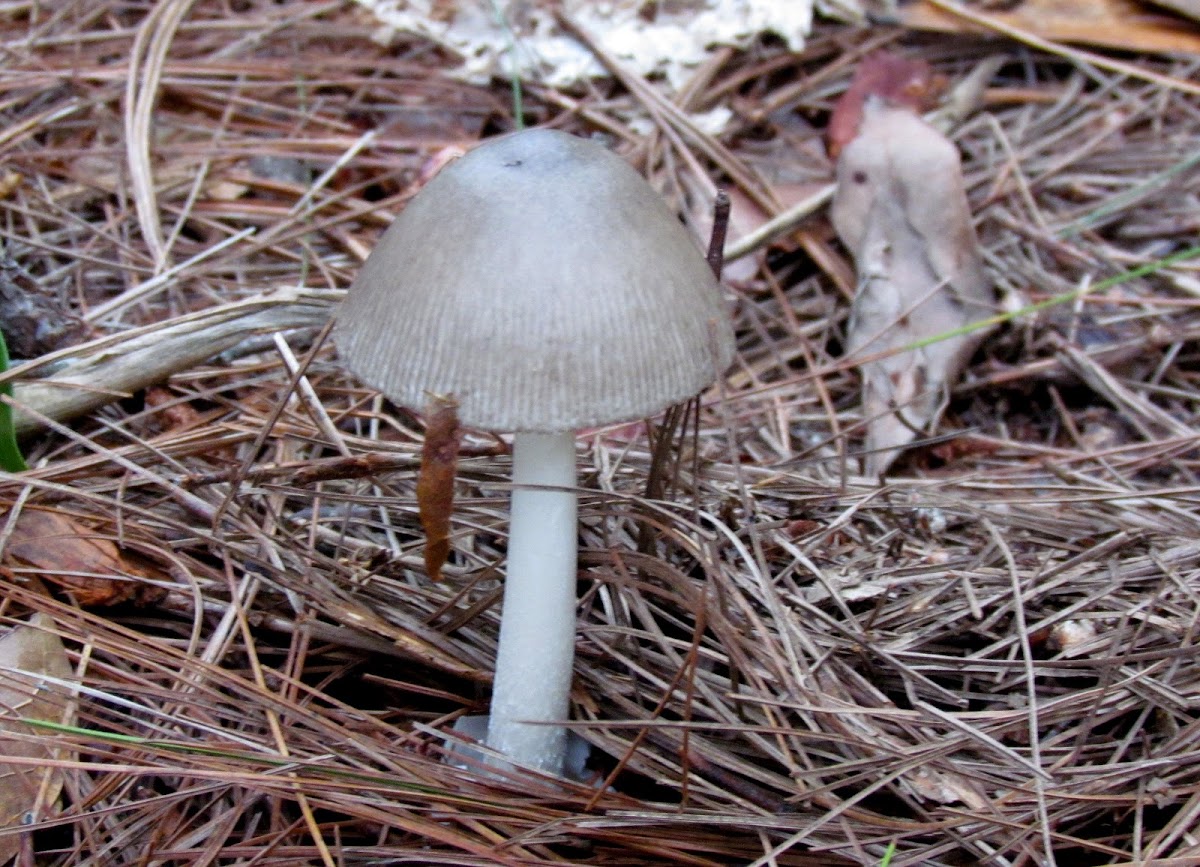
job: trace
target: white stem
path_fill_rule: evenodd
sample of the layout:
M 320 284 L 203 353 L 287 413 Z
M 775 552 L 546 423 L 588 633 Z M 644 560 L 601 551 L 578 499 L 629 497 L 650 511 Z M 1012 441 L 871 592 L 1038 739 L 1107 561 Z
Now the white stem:
M 507 574 L 504 592 L 498 653 L 487 745 L 520 763 L 550 774 L 561 775 L 566 747 L 566 728 L 542 723 L 567 721 L 576 629 L 577 502 L 574 433 L 558 434 L 517 433 L 513 441 L 513 480 Z

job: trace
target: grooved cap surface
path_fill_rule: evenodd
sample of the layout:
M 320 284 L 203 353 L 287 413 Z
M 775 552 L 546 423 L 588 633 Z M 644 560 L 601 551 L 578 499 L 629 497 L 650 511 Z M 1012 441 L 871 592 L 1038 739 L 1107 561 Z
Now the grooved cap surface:
M 405 208 L 369 255 L 338 313 L 334 336 L 346 364 L 364 381 L 404 406 L 424 407 L 429 392 L 456 397 L 464 424 L 488 430 L 558 432 L 648 416 L 701 391 L 731 362 L 733 332 L 717 283 L 690 235 L 653 190 L 629 165 L 597 143 L 552 130 L 530 130 L 487 141 L 441 171 Z

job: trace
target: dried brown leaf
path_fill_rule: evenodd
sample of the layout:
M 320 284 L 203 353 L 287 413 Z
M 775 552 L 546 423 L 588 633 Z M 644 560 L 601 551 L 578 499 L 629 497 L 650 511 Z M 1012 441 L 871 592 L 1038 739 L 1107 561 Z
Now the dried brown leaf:
M 36 738 L 37 731 L 18 720 L 22 718 L 62 722 L 64 702 L 61 688 L 41 678 L 45 675 L 61 681 L 70 680 L 72 672 L 62 642 L 53 630 L 53 621 L 46 614 L 36 614 L 29 625 L 18 626 L 0 637 L 0 756 L 35 759 L 52 759 L 55 753 L 46 743 Z M 22 824 L 25 816 L 55 801 L 62 786 L 61 774 L 55 769 L 28 764 L 6 764 L 0 760 L 0 826 L 9 827 Z M 0 836 L 0 864 L 14 857 L 20 849 L 20 837 L 13 835 Z
M 988 14 L 989 18 L 1005 26 L 1019 28 L 1046 39 L 1114 48 L 1130 52 L 1161 52 L 1180 55 L 1200 52 L 1200 31 L 1187 23 L 1137 0 L 1018 0 Z M 899 12 L 900 22 L 909 29 L 949 33 L 980 32 L 979 22 L 965 18 L 926 0 L 903 5 Z M 1181 14 L 1200 18 L 1200 6 L 1193 0 L 1153 0 L 1157 5 L 1170 7 Z
M 847 334 L 847 353 L 862 359 L 863 414 L 867 422 L 867 473 L 884 473 L 905 445 L 938 422 L 947 391 L 979 344 L 981 332 L 946 338 L 918 348 L 904 348 L 986 317 L 992 310 L 992 291 L 984 272 L 963 182 L 958 152 L 954 145 L 905 105 L 895 105 L 873 92 L 865 97 L 859 132 L 841 154 L 831 215 L 839 236 L 855 256 L 858 286 Z
M 203 416 L 192 404 L 180 401 L 172 391 L 162 386 L 151 386 L 145 390 L 145 403 L 147 407 L 158 410 L 157 416 L 164 431 L 179 432 L 193 429 L 201 423 Z
M 927 110 L 945 86 L 945 79 L 936 75 L 930 65 L 922 59 L 912 59 L 884 52 L 876 52 L 865 57 L 857 69 L 849 87 L 836 102 L 829 121 L 827 136 L 830 157 L 835 158 L 857 136 L 863 116 L 864 102 L 870 96 L 878 96 L 895 106 L 904 106 L 917 111 Z
M 71 592 L 80 604 L 86 606 L 109 606 L 132 600 L 145 601 L 157 594 L 157 590 L 136 579 L 148 577 L 144 568 L 124 556 L 116 545 L 107 539 L 97 538 L 93 532 L 64 514 L 49 511 L 27 510 L 21 514 L 5 550 L 8 560 L 41 571 L 41 576 Z
M 420 522 L 426 534 L 425 567 L 431 579 L 440 581 L 442 568 L 450 552 L 449 532 L 454 496 L 454 487 L 460 441 L 457 403 L 453 398 L 434 395 L 427 408 L 427 425 L 417 489 Z
M 923 767 L 905 776 L 904 780 L 915 794 L 922 798 L 938 804 L 962 804 L 973 810 L 984 810 L 987 806 L 986 801 L 966 779 L 927 767 Z

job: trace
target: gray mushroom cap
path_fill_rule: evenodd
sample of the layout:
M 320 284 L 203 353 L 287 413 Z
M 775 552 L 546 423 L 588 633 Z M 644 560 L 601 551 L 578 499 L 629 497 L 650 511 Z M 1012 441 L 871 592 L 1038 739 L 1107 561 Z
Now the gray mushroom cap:
M 422 408 L 431 393 L 456 397 L 461 420 L 469 426 L 496 431 L 559 432 L 648 416 L 702 391 L 729 364 L 733 350 L 732 330 L 718 284 L 692 238 L 655 192 L 629 165 L 599 144 L 553 130 L 530 130 L 487 141 L 441 171 L 403 210 L 369 255 L 338 313 L 334 336 L 343 360 L 364 381 L 405 407 Z

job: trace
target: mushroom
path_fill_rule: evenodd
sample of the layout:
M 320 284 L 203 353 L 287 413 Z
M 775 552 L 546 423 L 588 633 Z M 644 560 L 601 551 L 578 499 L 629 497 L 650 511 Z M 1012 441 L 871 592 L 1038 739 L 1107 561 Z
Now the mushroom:
M 552 130 L 534 129 L 489 140 L 445 168 L 406 206 L 372 251 L 337 314 L 335 338 L 344 362 L 363 380 L 405 407 L 421 407 L 430 394 L 454 397 L 464 426 L 512 433 L 513 490 L 499 646 L 486 744 L 512 761 L 553 775 L 562 774 L 574 649 L 576 593 L 577 513 L 575 430 L 646 417 L 703 391 L 731 361 L 734 340 L 718 284 L 692 238 L 651 187 L 629 165 L 597 143 Z

